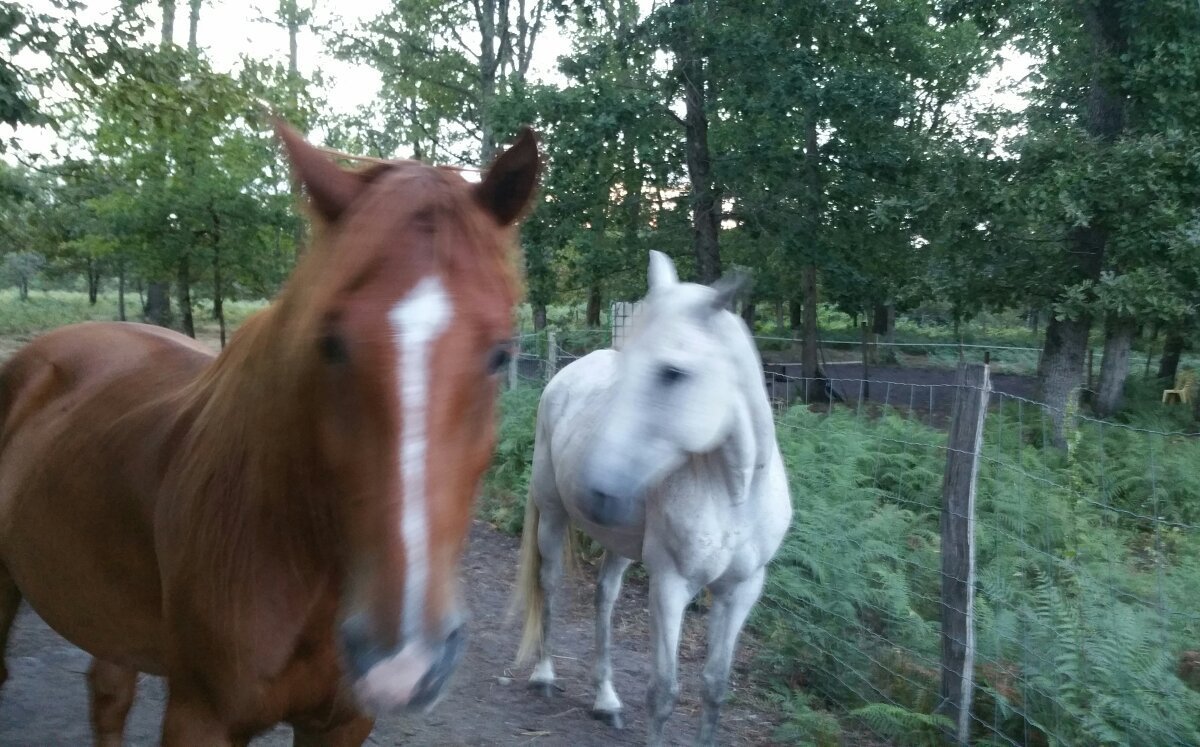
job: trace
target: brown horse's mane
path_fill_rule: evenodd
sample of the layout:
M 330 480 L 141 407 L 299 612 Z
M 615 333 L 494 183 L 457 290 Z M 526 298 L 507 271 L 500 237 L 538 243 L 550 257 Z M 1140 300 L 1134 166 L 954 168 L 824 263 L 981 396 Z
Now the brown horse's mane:
M 276 584 L 280 573 L 311 590 L 330 580 L 341 562 L 332 510 L 334 476 L 324 473 L 316 435 L 320 426 L 311 404 L 315 396 L 321 315 L 335 296 L 354 287 L 356 279 L 377 269 L 383 252 L 411 252 L 414 262 L 432 259 L 440 272 L 477 294 L 499 294 L 507 310 L 520 291 L 519 260 L 510 229 L 502 228 L 476 204 L 468 184 L 455 171 L 411 162 L 369 165 L 355 172 L 369 185 L 336 225 L 314 217 L 311 244 L 273 305 L 250 318 L 208 368 L 179 392 L 182 428 L 186 429 L 179 453 L 172 457 L 166 489 L 179 491 L 170 500 L 174 523 L 186 527 L 182 557 L 209 558 L 209 567 L 181 563 L 201 599 L 206 592 L 222 608 L 246 612 L 247 605 L 262 603 L 252 595 Z

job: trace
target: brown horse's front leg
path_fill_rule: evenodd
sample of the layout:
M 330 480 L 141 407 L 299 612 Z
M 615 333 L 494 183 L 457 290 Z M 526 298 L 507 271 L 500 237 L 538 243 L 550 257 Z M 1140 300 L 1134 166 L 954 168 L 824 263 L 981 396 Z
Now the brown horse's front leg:
M 374 726 L 374 720 L 370 718 L 359 716 L 328 729 L 316 730 L 294 725 L 293 747 L 360 747 L 367 739 Z
M 93 659 L 88 675 L 91 720 L 97 747 L 121 747 L 127 718 L 134 699 L 138 674 L 135 670 L 99 659 Z
M 230 732 L 229 726 L 220 719 L 213 708 L 201 699 L 180 694 L 172 686 L 165 713 L 161 746 L 166 747 L 235 747 L 246 744 L 247 740 L 234 738 Z

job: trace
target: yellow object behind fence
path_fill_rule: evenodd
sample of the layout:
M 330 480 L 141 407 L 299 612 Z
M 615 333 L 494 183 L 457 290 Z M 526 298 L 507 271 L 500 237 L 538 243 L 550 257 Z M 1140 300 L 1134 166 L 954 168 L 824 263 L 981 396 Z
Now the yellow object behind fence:
M 1162 403 L 1168 403 L 1173 398 L 1185 404 L 1191 401 L 1193 394 L 1193 390 L 1197 383 L 1197 372 L 1191 369 L 1182 369 L 1177 374 L 1175 382 L 1175 388 L 1164 390 L 1162 396 Z

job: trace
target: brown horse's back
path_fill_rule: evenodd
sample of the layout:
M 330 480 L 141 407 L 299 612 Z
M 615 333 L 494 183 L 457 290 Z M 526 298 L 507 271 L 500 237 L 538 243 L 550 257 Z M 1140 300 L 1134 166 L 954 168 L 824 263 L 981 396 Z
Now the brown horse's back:
M 34 340 L 0 368 L 0 561 L 16 586 L 43 618 L 68 639 L 98 657 L 150 672 L 161 670 L 160 621 L 161 594 L 152 533 L 153 511 L 162 472 L 172 454 L 171 443 L 185 425 L 177 393 L 211 362 L 213 354 L 193 340 L 161 328 L 125 323 L 90 323 L 61 328 Z

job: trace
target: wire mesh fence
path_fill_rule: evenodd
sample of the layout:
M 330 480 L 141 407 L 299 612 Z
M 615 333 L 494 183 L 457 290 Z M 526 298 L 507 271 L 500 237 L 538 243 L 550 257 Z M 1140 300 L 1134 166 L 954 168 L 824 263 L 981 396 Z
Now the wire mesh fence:
M 887 744 L 939 741 L 956 732 L 946 716 L 947 616 L 969 616 L 974 635 L 950 642 L 970 650 L 971 698 L 964 740 L 976 744 L 1028 745 L 1075 744 L 1188 745 L 1200 743 L 1200 434 L 1135 428 L 1071 413 L 1066 450 L 1052 446 L 1053 412 L 999 377 L 992 383 L 978 447 L 949 442 L 955 404 L 975 392 L 959 383 L 838 376 L 809 380 L 767 366 L 763 382 L 776 409 L 777 434 L 790 475 L 797 511 L 794 525 L 776 559 L 754 617 L 766 666 L 796 684 L 784 705 L 803 715 L 812 701 L 853 721 Z M 947 460 L 968 454 L 979 465 L 971 521 L 975 564 L 970 578 L 951 578 L 971 586 L 970 603 L 946 598 L 944 490 Z M 560 333 L 538 345 L 522 345 L 522 356 L 540 357 L 542 375 L 608 340 L 596 333 L 574 337 Z M 839 396 L 813 397 L 818 386 Z
M 962 360 L 979 360 L 986 353 L 990 356 L 994 373 L 1017 375 L 1031 375 L 1036 373 L 1041 348 L 1000 344 L 966 343 L 916 340 L 912 341 L 880 340 L 873 336 L 860 339 L 832 336 L 828 338 L 821 336 L 818 340 L 819 358 L 824 368 L 849 369 L 864 365 L 893 369 L 928 368 L 954 370 Z M 783 366 L 799 366 L 799 353 L 804 341 L 798 337 L 756 335 L 755 340 L 767 361 Z

